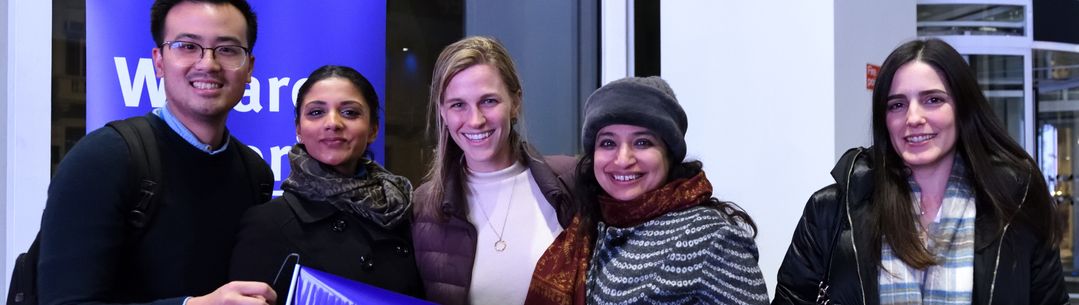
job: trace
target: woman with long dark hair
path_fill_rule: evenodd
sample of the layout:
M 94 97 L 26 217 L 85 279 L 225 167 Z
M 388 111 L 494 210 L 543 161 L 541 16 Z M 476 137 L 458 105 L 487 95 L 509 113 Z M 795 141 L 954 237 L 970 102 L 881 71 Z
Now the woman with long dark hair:
M 933 39 L 911 41 L 900 46 L 886 58 L 875 84 L 872 103 L 873 147 L 849 149 L 831 172 L 837 182 L 811 195 L 778 275 L 778 284 L 773 304 L 801 304 L 830 302 L 844 304 L 1059 304 L 1068 303 L 1057 246 L 1063 236 L 1063 223 L 1035 161 L 1003 130 L 963 57 L 944 41 Z

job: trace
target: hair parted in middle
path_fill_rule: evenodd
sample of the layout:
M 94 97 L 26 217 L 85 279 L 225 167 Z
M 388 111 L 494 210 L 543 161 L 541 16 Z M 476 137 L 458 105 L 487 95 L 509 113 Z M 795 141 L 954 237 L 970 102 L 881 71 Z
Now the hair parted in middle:
M 365 101 L 369 115 L 370 123 L 374 128 L 378 128 L 380 121 L 380 104 L 378 95 L 374 87 L 366 77 L 353 68 L 347 66 L 333 65 L 324 65 L 313 71 L 305 80 L 298 90 L 294 116 L 294 122 L 298 127 L 302 114 L 301 112 L 307 95 L 311 88 L 320 81 L 332 78 L 340 78 L 349 81 L 361 94 Z
M 430 86 L 428 130 L 436 133 L 437 140 L 433 159 L 425 179 L 432 186 L 430 202 L 422 202 L 417 205 L 420 209 L 437 209 L 437 205 L 443 200 L 445 183 L 450 174 L 460 177 L 464 174 L 463 159 L 464 152 L 451 138 L 444 121 L 440 114 L 440 106 L 443 101 L 445 90 L 453 78 L 462 71 L 477 65 L 488 65 L 497 70 L 506 90 L 510 94 L 512 113 L 517 122 L 511 124 L 508 144 L 510 148 L 511 156 L 515 161 L 520 158 L 524 124 L 522 115 L 523 87 L 514 62 L 510 56 L 508 51 L 500 42 L 493 38 L 480 36 L 470 36 L 462 39 L 444 48 L 436 61 Z
M 874 248 L 869 251 L 879 263 L 882 243 L 888 243 L 902 261 L 912 267 L 920 269 L 936 264 L 936 258 L 925 248 L 918 235 L 917 220 L 908 179 L 911 172 L 891 142 L 886 120 L 888 97 L 897 71 L 908 63 L 921 62 L 929 65 L 939 74 L 954 102 L 957 137 L 954 152 L 962 156 L 955 162 L 964 162 L 968 169 L 968 179 L 976 197 L 978 213 L 996 214 L 998 232 L 1008 221 L 1034 231 L 1046 240 L 1048 245 L 1056 245 L 1062 238 L 1064 228 L 1041 172 L 1033 159 L 1004 129 L 978 84 L 973 70 L 953 47 L 938 39 L 908 41 L 896 48 L 885 60 L 881 67 L 872 96 L 872 116 L 873 146 L 870 152 L 873 169 L 873 181 L 871 232 Z M 1026 182 L 1027 190 L 1024 202 L 1017 202 L 1008 191 L 1014 189 L 1018 179 Z

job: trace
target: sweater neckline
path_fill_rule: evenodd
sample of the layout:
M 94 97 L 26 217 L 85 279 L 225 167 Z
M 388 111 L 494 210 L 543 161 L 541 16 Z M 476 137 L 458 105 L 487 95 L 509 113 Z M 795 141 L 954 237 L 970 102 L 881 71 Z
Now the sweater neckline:
M 526 170 L 526 168 L 522 162 L 518 161 L 509 166 L 509 167 L 491 172 L 476 172 L 466 168 L 466 183 L 473 184 L 489 184 L 507 180 L 513 178 Z

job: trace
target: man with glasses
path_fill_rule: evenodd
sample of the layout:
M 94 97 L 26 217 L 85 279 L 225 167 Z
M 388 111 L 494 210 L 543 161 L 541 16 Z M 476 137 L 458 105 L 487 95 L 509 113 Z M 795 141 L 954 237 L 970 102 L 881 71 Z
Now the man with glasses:
M 151 31 L 158 47 L 151 50 L 157 75 L 165 82 L 166 106 L 152 111 L 147 118 L 154 132 L 160 156 L 162 187 L 148 225 L 136 234 L 128 223 L 132 196 L 139 188 L 124 139 L 113 128 L 101 128 L 85 136 L 62 161 L 50 185 L 48 200 L 42 220 L 38 288 L 41 304 L 140 303 L 202 305 L 213 304 L 273 304 L 277 296 L 267 284 L 252 282 L 228 282 L 228 266 L 240 216 L 248 207 L 258 204 L 258 181 L 272 181 L 270 169 L 264 162 L 244 162 L 260 157 L 228 133 L 226 123 L 229 112 L 241 99 L 252 74 L 255 59 L 251 52 L 258 31 L 255 16 L 245 0 L 157 0 L 151 10 Z

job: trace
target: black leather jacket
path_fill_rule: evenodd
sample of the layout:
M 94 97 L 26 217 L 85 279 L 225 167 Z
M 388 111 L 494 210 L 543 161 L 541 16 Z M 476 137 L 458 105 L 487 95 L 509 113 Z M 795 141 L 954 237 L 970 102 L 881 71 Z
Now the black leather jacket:
M 814 193 L 808 201 L 793 236 L 791 244 L 778 272 L 778 283 L 772 304 L 814 304 L 818 294 L 818 286 L 827 271 L 830 298 L 834 304 L 879 304 L 878 281 L 879 261 L 871 261 L 871 239 L 868 230 L 873 182 L 869 149 L 855 148 L 845 152 L 831 173 L 836 182 Z M 1025 227 L 1007 224 L 1001 230 L 990 208 L 978 205 L 975 223 L 975 246 L 973 304 L 1067 304 L 1069 299 L 1065 289 L 1059 252 L 1046 246 L 1046 242 Z M 1014 200 L 1020 201 L 1026 198 L 1028 175 L 1016 175 L 1017 183 L 1012 192 Z

